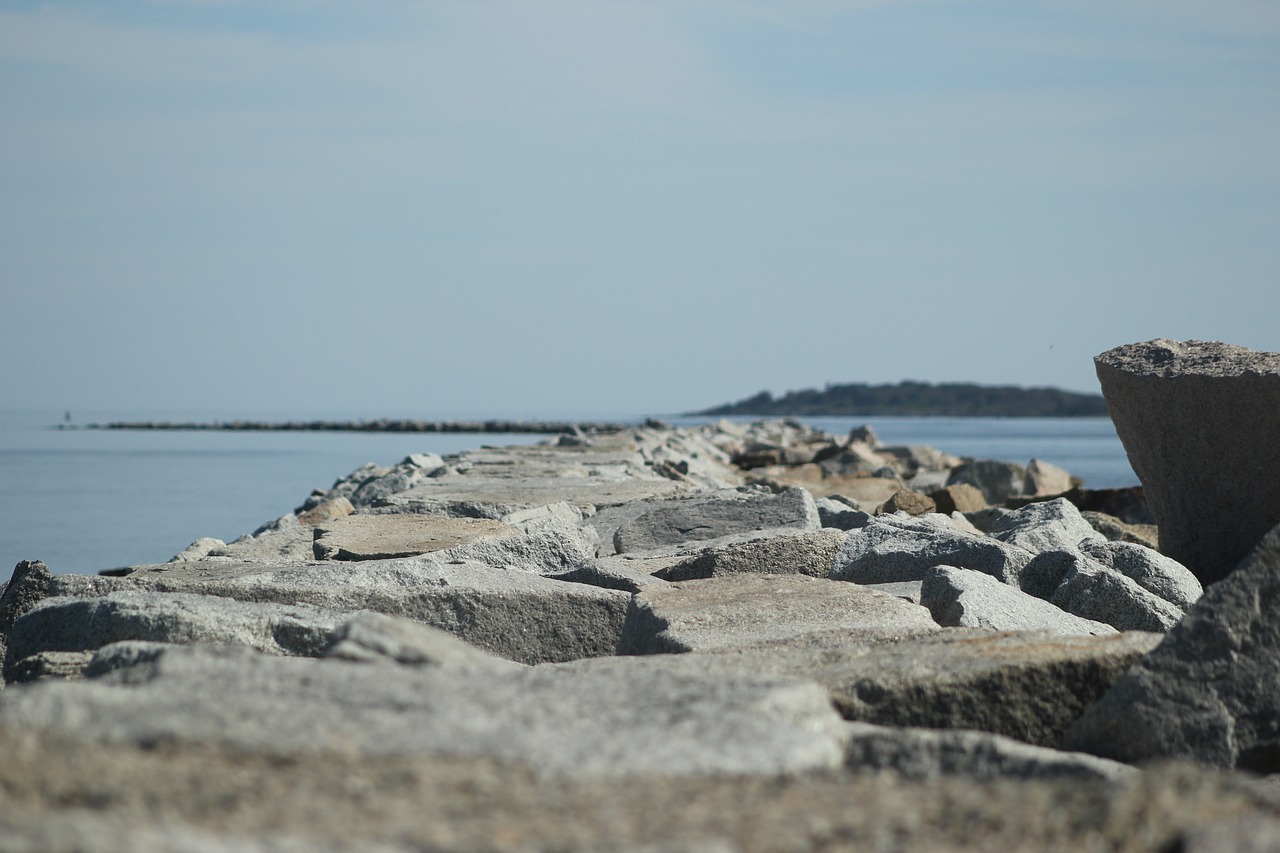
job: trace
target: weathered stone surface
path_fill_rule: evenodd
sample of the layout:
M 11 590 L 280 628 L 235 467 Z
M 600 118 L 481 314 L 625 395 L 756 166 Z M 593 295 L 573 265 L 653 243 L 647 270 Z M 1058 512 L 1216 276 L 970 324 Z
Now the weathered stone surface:
M 906 581 L 902 582 L 861 585 L 870 589 L 891 595 L 916 604 L 921 604 L 922 581 Z
M 1086 543 L 1081 547 L 1084 553 L 1136 582 L 1140 586 L 1184 610 L 1194 604 L 1204 592 L 1201 584 L 1186 567 L 1152 549 L 1137 544 L 1118 542 Z
M 1158 524 L 1162 552 L 1186 566 L 1206 585 L 1224 578 L 1272 527 L 1280 523 L 1280 444 L 1275 437 L 1280 428 L 1280 353 L 1257 352 L 1220 342 L 1157 340 L 1117 347 L 1095 357 L 1097 373 L 1114 422 Z
M 900 489 L 882 504 L 878 514 L 891 514 L 901 511 L 913 516 L 935 512 L 937 508 L 932 499 L 920 493 L 907 489 Z
M 653 573 L 683 560 L 683 556 L 663 554 L 658 556 L 636 555 L 614 555 L 593 560 L 581 566 L 559 574 L 546 575 L 557 580 L 635 593 L 652 586 L 665 586 L 669 582 L 657 577 Z
M 69 652 L 49 651 L 34 654 L 14 661 L 5 671 L 5 680 L 12 684 L 29 683 L 46 679 L 73 679 L 82 677 L 92 657 L 92 652 Z
M 505 477 L 470 475 L 425 480 L 412 488 L 383 500 L 379 505 L 395 512 L 435 514 L 465 514 L 475 517 L 498 518 L 522 510 L 563 501 L 590 510 L 619 505 L 635 500 L 687 491 L 689 486 L 667 479 L 638 479 L 612 480 L 582 476 Z
M 1240 777 L 1176 765 L 1110 782 L 1081 779 L 977 779 L 961 775 L 913 780 L 896 773 L 828 772 L 781 777 L 766 775 L 598 778 L 537 777 L 526 767 L 493 759 L 437 756 L 371 756 L 339 748 L 281 756 L 167 742 L 151 749 L 0 728 L 0 790 L 6 791 L 6 808 L 0 811 L 0 839 L 6 852 L 165 853 L 172 851 L 278 853 L 310 851 L 539 851 L 643 853 L 763 853 L 767 851 L 1010 851 L 1046 853 L 1081 850 L 1174 851 L 1203 826 L 1237 839 L 1255 822 L 1273 818 L 1274 808 Z
M 693 551 L 678 562 L 657 572 L 657 577 L 670 581 L 681 581 L 744 573 L 767 574 L 801 574 L 825 578 L 830 571 L 834 557 L 846 535 L 841 531 L 826 529 L 812 530 L 775 529 L 719 538 L 705 547 L 685 549 Z
M 521 665 L 492 655 L 455 637 L 447 632 L 409 620 L 372 612 L 362 612 L 348 619 L 334 630 L 330 644 L 321 653 L 320 657 L 361 662 L 389 663 L 413 666 L 438 666 L 499 672 L 520 669 Z
M 311 606 L 237 601 L 217 596 L 131 591 L 119 591 L 97 598 L 50 597 L 40 602 L 14 624 L 6 660 L 6 674 L 15 663 L 42 652 L 72 652 L 91 651 L 114 642 L 133 640 L 180 644 L 207 643 L 236 643 L 276 654 L 317 655 L 328 645 L 343 617 L 338 613 Z
M 408 618 L 443 629 L 470 643 L 505 658 L 527 664 L 614 653 L 630 598 L 626 593 L 548 579 L 526 569 L 494 566 L 452 558 L 453 552 L 438 552 L 423 557 L 380 561 L 314 563 L 272 566 L 226 561 L 208 561 L 145 567 L 124 578 L 57 575 L 51 581 L 51 593 L 79 597 L 100 596 L 118 589 L 148 590 L 216 595 L 237 600 L 311 605 L 341 612 L 370 610 Z
M 1159 551 L 1158 529 L 1155 525 L 1143 524 L 1131 524 L 1107 513 L 1095 511 L 1082 511 L 1082 516 L 1100 533 L 1109 541 L 1127 542 L 1141 545 Z
M 865 584 L 922 580 L 929 569 L 939 565 L 950 565 L 984 572 L 1005 582 L 1015 582 L 1021 567 L 1032 559 L 1031 553 L 991 538 L 963 533 L 925 518 L 907 519 L 897 516 L 877 516 L 862 529 L 849 532 L 834 561 L 830 578 Z
M 948 485 L 969 484 L 980 490 L 988 504 L 999 504 L 1011 497 L 1020 493 L 1026 476 L 1025 468 L 1016 463 L 982 459 L 965 463 L 954 468 L 948 480 Z
M 1280 772 L 1280 626 L 1274 605 L 1280 598 L 1280 527 L 1270 532 L 1238 569 L 1211 586 L 1155 651 L 1143 659 L 1079 720 L 1067 739 L 1073 748 L 1130 762 L 1173 757 L 1226 767 L 1238 767 L 1268 773 Z
M 172 557 L 168 562 L 183 562 L 207 558 L 212 550 L 225 548 L 227 543 L 214 537 L 201 537 L 194 541 L 184 549 Z
M 871 517 L 869 513 L 836 499 L 828 497 L 815 499 L 815 504 L 819 514 L 820 527 L 842 530 L 849 530 L 863 527 Z
M 515 528 L 491 520 L 418 515 L 350 515 L 315 527 L 313 547 L 315 558 L 323 560 L 371 560 L 413 556 L 447 549 L 481 540 L 514 536 L 520 533 Z
M 896 728 L 853 722 L 848 724 L 850 736 L 846 757 L 847 766 L 854 771 L 892 770 L 912 779 L 931 779 L 943 776 L 962 776 L 968 779 L 1070 779 L 1084 781 L 1112 781 L 1132 777 L 1137 771 L 1128 765 L 1080 753 L 1067 753 L 1043 747 L 1033 746 L 1005 737 L 984 732 L 957 730 L 943 731 L 920 728 Z
M 928 608 L 938 625 L 952 627 L 987 628 L 1001 631 L 1022 630 L 1042 630 L 1065 635 L 1103 635 L 1116 633 L 1116 629 L 1107 624 L 1074 616 L 1047 602 L 1029 595 L 984 573 L 940 565 L 928 571 L 922 584 L 920 603 Z
M 354 505 L 346 496 L 339 496 L 332 499 L 323 501 L 308 510 L 297 514 L 297 521 L 303 525 L 315 525 L 351 515 L 354 511 Z
M 0 644 L 4 643 L 17 620 L 48 595 L 51 574 L 47 566 L 41 560 L 29 561 L 23 560 L 16 565 L 11 578 L 0 593 Z
M 1032 503 L 994 519 L 987 532 L 990 536 L 1034 554 L 1052 550 L 1074 551 L 1087 542 L 1103 543 L 1105 539 L 1082 516 L 1077 508 L 1063 497 L 1052 500 Z
M 223 559 L 263 563 L 276 563 L 284 561 L 299 561 L 312 559 L 314 528 L 299 524 L 295 516 L 287 515 L 262 527 L 252 535 L 244 536 L 221 547 L 213 546 L 202 558 L 196 551 L 186 562 L 203 559 Z
M 1159 642 L 1160 635 L 1138 632 L 1099 636 L 1066 636 L 1040 632 L 994 632 L 982 629 L 948 628 L 895 642 L 853 644 L 828 635 L 764 646 L 719 649 L 711 653 L 661 654 L 632 657 L 602 657 L 555 665 L 585 670 L 653 667 L 682 672 L 717 672 L 764 673 L 808 679 L 822 684 L 845 719 L 891 726 L 974 729 L 1005 735 L 1034 745 L 1057 747 L 1067 727 L 1132 665 Z
M 929 497 L 934 501 L 937 511 L 948 515 L 954 512 L 966 513 L 981 510 L 987 507 L 988 503 L 982 492 L 976 487 L 967 483 L 955 483 L 929 493 Z
M 640 655 L 722 650 L 795 640 L 807 636 L 819 636 L 853 644 L 913 636 L 938 630 L 926 609 L 887 595 L 855 585 L 798 575 L 741 575 L 683 582 L 637 593 L 631 604 L 618 647 L 619 655 Z
M 766 489 L 746 487 L 697 493 L 671 498 L 640 501 L 619 508 L 603 510 L 586 521 L 600 534 L 601 543 L 612 543 L 612 550 L 602 551 L 602 555 L 643 551 L 771 528 L 818 529 L 820 525 L 814 499 L 802 489 L 790 488 L 776 494 Z
M 441 667 L 382 667 L 338 661 L 271 657 L 240 648 L 203 646 L 170 648 L 149 661 L 90 680 L 44 684 L 0 695 L 0 724 L 57 732 L 98 743 L 153 743 L 157 741 L 232 746 L 277 756 L 339 747 L 370 755 L 485 756 L 522 763 L 547 776 L 602 777 L 736 773 L 786 773 L 838 767 L 843 759 L 843 726 L 818 685 L 778 677 L 647 672 L 573 671 L 543 667 L 506 673 Z
M 1034 458 L 1029 461 L 1026 471 L 1024 482 L 1021 490 L 1022 494 L 1033 496 L 1047 496 L 1060 494 L 1069 490 L 1074 486 L 1071 474 L 1064 469 L 1040 459 Z
M 1184 611 L 1179 607 L 1151 592 L 1117 571 L 1087 556 L 1071 554 L 1065 560 L 1066 574 L 1047 600 L 1069 613 L 1109 624 L 1123 631 L 1139 631 L 1166 632 L 1181 619 Z

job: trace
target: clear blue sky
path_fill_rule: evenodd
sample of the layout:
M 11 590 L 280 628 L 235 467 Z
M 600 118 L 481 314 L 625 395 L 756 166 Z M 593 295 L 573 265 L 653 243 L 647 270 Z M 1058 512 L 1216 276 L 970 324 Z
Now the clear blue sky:
M 852 381 L 974 381 L 1097 390 L 1091 356 L 1117 344 L 1157 337 L 1220 339 L 1280 351 L 1280 6 L 1271 0 L 1214 2 L 660 2 L 72 2 L 0 4 L 0 405 L 6 408 L 245 411 L 301 409 L 382 416 L 614 416 L 687 410 L 749 395 Z

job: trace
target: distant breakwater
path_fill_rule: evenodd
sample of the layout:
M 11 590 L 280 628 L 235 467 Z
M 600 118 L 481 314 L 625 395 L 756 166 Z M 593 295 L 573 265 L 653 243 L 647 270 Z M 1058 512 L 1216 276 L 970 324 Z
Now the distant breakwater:
M 124 421 L 73 427 L 60 424 L 58 428 L 78 428 L 100 430 L 234 431 L 309 432 L 331 431 L 352 432 L 433 433 L 515 433 L 538 434 L 615 433 L 635 426 L 616 422 L 584 421 L 480 420 L 433 421 L 409 419 L 379 419 L 364 421 L 333 421 L 323 420 L 272 422 L 241 420 L 204 422 Z

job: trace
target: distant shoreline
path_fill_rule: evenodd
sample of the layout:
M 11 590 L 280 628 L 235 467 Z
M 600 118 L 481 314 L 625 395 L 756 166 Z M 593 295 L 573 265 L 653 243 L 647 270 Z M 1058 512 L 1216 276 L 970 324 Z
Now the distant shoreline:
M 407 419 L 379 419 L 366 421 L 335 421 L 319 420 L 272 422 L 243 420 L 203 422 L 139 421 L 121 421 L 102 424 L 93 423 L 82 425 L 57 424 L 54 429 L 162 431 L 327 432 L 447 433 L 516 433 L 537 434 L 616 433 L 635 426 L 617 422 L 581 421 L 471 420 L 431 421 Z
M 732 415 L 766 417 L 786 416 L 797 417 L 883 417 L 916 416 L 971 417 L 1089 417 L 1109 415 L 1105 399 L 1099 394 L 1086 394 L 1051 388 L 1025 388 L 1013 386 L 983 386 L 970 383 L 949 383 L 939 384 L 905 381 L 890 385 L 830 384 L 823 389 L 792 391 L 777 399 L 766 390 L 746 399 L 687 414 L 692 417 L 710 417 Z

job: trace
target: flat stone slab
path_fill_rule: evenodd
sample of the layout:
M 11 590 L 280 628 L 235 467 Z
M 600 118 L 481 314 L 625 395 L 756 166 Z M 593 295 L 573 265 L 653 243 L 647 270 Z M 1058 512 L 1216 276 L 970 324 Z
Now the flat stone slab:
M 676 497 L 638 501 L 597 513 L 585 522 L 597 530 L 602 544 L 600 554 L 643 552 L 734 535 L 781 528 L 808 530 L 817 530 L 820 526 L 818 513 L 812 497 L 802 489 L 792 488 L 776 493 L 757 487 L 694 492 Z
M 246 601 L 305 604 L 345 613 L 367 610 L 403 617 L 437 627 L 498 656 L 526 664 L 614 654 L 630 598 L 625 592 L 548 579 L 526 569 L 498 567 L 464 559 L 438 558 L 450 551 L 422 557 L 354 562 L 325 561 L 274 566 L 224 561 L 197 561 L 148 567 L 123 578 L 59 575 L 51 581 L 50 594 L 85 598 L 125 589 L 196 593 Z M 522 541 L 515 538 L 461 547 L 468 548 Z
M 318 655 L 332 640 L 335 630 L 345 617 L 334 611 L 306 605 L 237 601 L 219 596 L 131 591 L 114 591 L 101 597 L 85 598 L 54 597 L 42 600 L 15 623 L 10 639 L 6 666 L 42 652 L 71 652 L 93 650 L 112 643 L 129 640 L 181 644 L 204 643 L 235 643 L 279 655 Z
M 801 574 L 825 578 L 829 572 L 835 556 L 845 538 L 843 531 L 829 529 L 811 530 L 777 529 L 734 535 L 714 540 L 701 547 L 686 548 L 679 562 L 656 572 L 657 577 L 672 581 L 700 579 L 745 573 L 760 574 Z
M 230 746 L 272 756 L 337 749 L 381 756 L 430 755 L 487 757 L 524 764 L 542 775 L 583 777 L 672 776 L 738 773 L 778 774 L 837 768 L 843 762 L 844 729 L 821 687 L 799 680 L 763 676 L 670 673 L 580 672 L 538 668 L 507 673 L 373 666 L 330 660 L 270 657 L 244 649 L 207 647 L 173 647 L 143 663 L 90 680 L 36 685 L 0 693 L 0 725 L 56 732 L 91 742 L 139 744 L 165 742 Z
M 1066 739 L 1072 748 L 1128 762 L 1175 758 L 1266 773 L 1280 772 L 1280 624 L 1276 617 L 1276 602 L 1280 600 L 1280 529 L 1273 529 L 1239 568 L 1211 586 L 1155 651 L 1143 658 L 1073 726 Z
M 615 506 L 639 499 L 673 494 L 687 490 L 687 486 L 674 480 L 634 478 L 614 481 L 597 478 L 564 476 L 526 477 L 459 476 L 424 481 L 403 492 L 386 498 L 381 505 L 399 512 L 438 514 L 457 513 L 469 510 L 472 514 L 487 512 L 483 517 L 498 518 L 523 509 L 561 502 L 565 502 L 587 509 Z
M 350 515 L 315 526 L 313 546 L 314 558 L 322 560 L 363 560 L 408 557 L 447 549 L 484 540 L 517 536 L 520 532 L 515 528 L 494 520 L 418 515 Z
M 920 635 L 939 630 L 926 609 L 886 594 L 854 585 L 800 575 L 742 575 L 680 582 L 657 588 L 647 588 L 636 594 L 629 609 L 618 647 L 618 654 L 635 655 L 715 651 L 822 637 L 825 642 L 855 644 Z
M 898 642 L 860 645 L 833 643 L 781 643 L 771 646 L 698 653 L 596 658 L 555 665 L 577 669 L 653 667 L 686 672 L 730 672 L 783 675 L 816 681 L 826 688 L 834 705 L 846 719 L 883 725 L 988 731 L 1035 745 L 1057 748 L 1067 727 L 1141 657 L 1157 645 L 1161 635 L 1133 632 L 1101 637 L 1056 635 L 1045 632 L 995 632 L 979 629 L 951 628 Z
M 972 780 L 1011 779 L 1067 779 L 1083 781 L 1115 781 L 1132 777 L 1139 772 L 1131 766 L 1082 753 L 1071 753 L 1031 745 L 1009 738 L 985 732 L 880 726 L 864 723 L 848 723 L 850 736 L 845 762 L 849 769 L 862 772 L 890 770 L 912 779 L 933 779 L 946 776 L 962 776 Z

